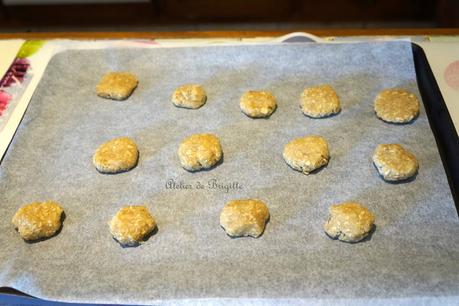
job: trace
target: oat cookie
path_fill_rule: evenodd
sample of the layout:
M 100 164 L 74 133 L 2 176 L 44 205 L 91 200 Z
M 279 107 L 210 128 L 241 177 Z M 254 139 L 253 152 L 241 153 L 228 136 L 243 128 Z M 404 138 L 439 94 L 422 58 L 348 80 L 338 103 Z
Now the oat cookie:
M 265 203 L 257 199 L 247 199 L 245 200 L 234 200 L 227 203 L 222 210 L 220 217 L 220 224 L 229 236 L 235 237 L 250 236 L 256 238 L 260 236 L 264 232 L 265 226 L 269 218 L 269 211 Z
M 195 84 L 186 84 L 177 88 L 174 92 L 172 96 L 172 101 L 175 106 L 185 108 L 195 109 L 199 108 L 205 104 L 207 99 L 206 93 L 204 89 L 201 85 Z
M 277 106 L 276 99 L 271 92 L 265 91 L 248 91 L 240 98 L 240 107 L 243 113 L 250 117 L 255 118 L 269 117 L 275 110 Z
M 97 170 L 102 173 L 118 173 L 127 171 L 133 168 L 137 165 L 139 155 L 137 146 L 133 140 L 127 137 L 119 137 L 121 138 L 116 138 L 102 144 L 96 151 L 93 157 L 93 163 Z
M 381 91 L 377 96 L 374 103 L 374 107 L 377 117 L 387 122 L 394 123 L 407 123 L 411 121 L 419 115 L 420 104 L 417 98 L 414 94 L 402 89 L 387 89 Z
M 64 211 L 60 205 L 53 201 L 46 201 L 44 202 L 35 202 L 25 205 L 18 209 L 13 218 L 12 222 L 22 238 L 27 241 L 32 241 L 51 237 L 58 232 L 62 225 Z
M 210 168 L 219 162 L 223 155 L 222 148 L 218 137 L 212 134 L 195 134 L 183 140 L 178 149 L 178 155 L 183 168 L 189 171 L 195 171 Z
M 332 86 L 328 85 L 322 85 L 306 88 L 301 95 L 301 101 L 300 105 L 303 113 L 309 117 L 318 118 L 326 117 L 338 113 L 340 110 L 340 101 L 335 91 Z
M 104 75 L 96 87 L 96 92 L 98 96 L 105 98 L 116 100 L 124 100 L 128 98 L 136 87 L 137 87 L 138 81 L 135 75 L 127 72 L 111 72 Z
M 370 233 L 374 226 L 375 218 L 373 214 L 365 207 L 358 203 L 352 202 L 346 202 L 341 204 L 331 205 L 329 209 L 330 216 L 324 225 L 324 230 L 331 238 L 340 240 L 346 242 L 357 242 L 362 240 Z
M 142 243 L 157 227 L 156 221 L 145 206 L 126 206 L 119 210 L 109 223 L 110 231 L 114 238 L 123 246 L 136 246 Z
M 398 181 L 407 179 L 413 176 L 417 173 L 419 165 L 415 156 L 399 144 L 379 144 L 375 150 L 373 156 L 373 161 L 380 175 L 387 181 Z
M 329 154 L 328 145 L 325 139 L 319 136 L 308 136 L 301 138 L 297 138 L 289 142 L 284 148 L 283 155 L 284 159 L 289 166 L 295 170 L 308 174 L 313 171 L 327 164 L 330 158 Z

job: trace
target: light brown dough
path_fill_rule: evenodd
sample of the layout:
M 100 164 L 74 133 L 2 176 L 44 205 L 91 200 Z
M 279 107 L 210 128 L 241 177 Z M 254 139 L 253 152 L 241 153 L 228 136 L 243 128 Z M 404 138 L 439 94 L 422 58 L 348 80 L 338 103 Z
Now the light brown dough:
M 380 92 L 375 99 L 374 107 L 377 117 L 387 122 L 394 123 L 407 123 L 411 121 L 419 115 L 420 104 L 417 98 L 414 94 L 402 89 L 387 89 Z
M 212 134 L 195 134 L 183 140 L 178 149 L 178 155 L 183 168 L 189 171 L 194 171 L 211 168 L 219 162 L 223 155 L 222 148 L 218 137 Z
M 157 227 L 156 221 L 145 206 L 128 206 L 120 209 L 117 213 L 111 220 L 109 223 L 110 231 L 114 238 L 123 246 L 136 246 L 143 242 Z
M 330 158 L 329 154 L 328 145 L 325 139 L 319 136 L 309 136 L 301 138 L 297 138 L 289 142 L 284 148 L 283 155 L 284 159 L 289 166 L 295 170 L 308 174 L 313 171 L 327 164 Z
M 199 108 L 205 104 L 207 99 L 206 93 L 204 89 L 201 85 L 195 84 L 186 84 L 177 88 L 174 92 L 172 96 L 172 101 L 175 106 L 185 108 L 195 109 Z
M 341 204 L 331 205 L 329 209 L 330 216 L 324 225 L 324 230 L 331 238 L 338 239 L 345 242 L 357 242 L 362 240 L 370 233 L 374 226 L 375 218 L 373 214 L 365 207 L 358 203 L 352 202 L 346 202 Z
M 276 99 L 271 92 L 265 91 L 248 91 L 241 97 L 240 102 L 240 107 L 243 113 L 250 117 L 255 118 L 269 117 L 275 110 L 277 106 Z
M 96 92 L 98 96 L 105 98 L 116 100 L 125 100 L 132 94 L 133 90 L 137 87 L 138 83 L 136 76 L 130 73 L 124 72 L 111 72 L 104 75 L 96 87 Z
M 249 236 L 257 238 L 264 232 L 265 226 L 270 216 L 269 211 L 265 203 L 257 199 L 248 199 L 246 200 L 234 200 L 227 203 L 221 211 L 220 220 L 220 225 L 223 227 L 227 234 L 233 237 Z
M 13 218 L 12 222 L 22 238 L 27 241 L 31 241 L 48 238 L 53 236 L 58 232 L 62 225 L 63 216 L 64 212 L 61 206 L 57 202 L 51 201 L 44 202 L 35 202 L 25 205 L 17 210 Z
M 111 174 L 123 172 L 130 170 L 137 165 L 139 155 L 137 146 L 133 140 L 127 137 L 119 137 L 121 138 L 116 138 L 102 144 L 96 151 L 93 157 L 93 163 L 97 170 L 102 173 L 111 173 Z
M 341 108 L 340 105 L 340 100 L 332 86 L 328 85 L 321 85 L 308 88 L 304 90 L 301 96 L 301 103 L 300 105 L 303 113 L 309 117 L 318 118 L 326 117 L 335 114 L 339 112 Z
M 373 161 L 378 170 L 379 174 L 387 181 L 398 181 L 407 179 L 413 176 L 417 173 L 419 166 L 417 159 L 414 155 L 399 144 L 379 144 L 375 150 L 373 156 Z

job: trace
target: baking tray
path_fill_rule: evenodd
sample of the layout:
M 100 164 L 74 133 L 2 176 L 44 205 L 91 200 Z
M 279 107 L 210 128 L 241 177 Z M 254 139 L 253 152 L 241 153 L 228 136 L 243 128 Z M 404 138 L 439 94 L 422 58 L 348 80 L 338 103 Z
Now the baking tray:
M 406 203 L 390 203 L 386 205 L 398 213 L 402 213 L 404 218 L 391 218 L 382 203 L 369 203 L 372 209 L 375 209 L 380 221 L 375 235 L 369 241 L 353 246 L 330 240 L 322 232 L 321 225 L 327 214 L 326 210 L 329 204 L 350 198 L 366 202 L 375 196 L 370 193 L 390 188 L 397 190 L 410 189 L 410 185 L 388 185 L 381 181 L 370 166 L 364 171 L 378 187 L 367 186 L 366 194 L 353 195 L 362 191 L 357 184 L 356 187 L 338 186 L 341 194 L 327 195 L 314 207 L 306 204 L 296 207 L 296 213 L 304 214 L 311 224 L 306 226 L 293 217 L 285 197 L 302 189 L 305 181 L 314 186 L 314 180 L 319 185 L 321 176 L 333 183 L 331 173 L 341 159 L 334 151 L 332 143 L 340 141 L 334 136 L 331 137 L 332 158 L 330 165 L 315 176 L 306 176 L 292 171 L 280 160 L 274 167 L 280 171 L 289 170 L 289 185 L 285 191 L 269 192 L 268 179 L 264 183 L 266 186 L 253 192 L 244 191 L 219 192 L 218 194 L 189 194 L 178 191 L 165 195 L 165 199 L 172 196 L 178 202 L 198 197 L 203 202 L 212 197 L 218 198 L 216 207 L 182 206 L 162 210 L 154 203 L 159 201 L 148 202 L 154 214 L 157 214 L 160 229 L 157 235 L 140 248 L 124 250 L 111 241 L 105 225 L 99 231 L 86 230 L 77 224 L 83 221 L 78 219 L 91 203 L 80 203 L 82 209 L 68 204 L 80 195 L 81 186 L 86 186 L 72 171 L 72 167 L 57 163 L 62 168 L 54 181 L 72 190 L 64 201 L 61 194 L 62 186 L 50 186 L 47 180 L 33 180 L 31 184 L 35 188 L 32 195 L 27 189 L 17 189 L 14 185 L 3 186 L 2 193 L 17 200 L 15 202 L 24 203 L 37 197 L 56 197 L 70 210 L 61 235 L 36 245 L 18 244 L 18 235 L 12 231 L 9 221 L 1 223 L 11 252 L 12 247 L 20 249 L 16 252 L 17 258 L 7 258 L 15 263 L 0 278 L 6 284 L 38 297 L 64 301 L 77 301 L 77 302 L 151 303 L 192 299 L 248 298 L 252 301 L 276 301 L 279 297 L 310 301 L 313 296 L 316 299 L 356 298 L 371 299 L 398 297 L 415 299 L 420 297 L 457 296 L 457 215 L 441 162 L 423 110 L 416 122 L 404 128 L 412 131 L 422 125 L 422 138 L 419 138 L 425 146 L 419 145 L 419 150 L 424 146 L 433 163 L 428 168 L 430 173 L 423 186 L 428 191 L 430 202 L 436 205 L 406 205 Z M 210 55 L 226 57 L 221 63 L 226 64 L 228 59 L 238 62 L 235 54 L 242 55 L 261 50 L 262 54 L 271 54 L 265 58 L 269 61 L 281 59 L 286 61 L 285 53 L 293 52 L 300 59 L 303 53 L 311 55 L 311 48 L 332 48 L 324 46 L 298 45 L 278 52 L 277 57 L 272 54 L 278 46 L 247 46 L 239 49 L 239 47 L 211 47 L 201 49 L 170 49 L 168 54 L 158 50 L 117 50 L 118 51 L 73 52 L 61 54 L 49 64 L 48 71 L 39 87 L 2 167 L 2 185 L 4 182 L 5 173 L 27 183 L 32 170 L 41 174 L 50 175 L 43 167 L 48 163 L 46 159 L 35 163 L 27 170 L 15 172 L 13 164 L 19 165 L 20 156 L 36 149 L 35 145 L 44 146 L 54 141 L 66 131 L 70 133 L 73 131 L 62 125 L 58 117 L 54 119 L 45 110 L 62 101 L 53 100 L 54 97 L 64 98 L 62 92 L 75 95 L 67 101 L 77 101 L 93 94 L 93 83 L 98 80 L 94 68 L 99 75 L 105 69 L 120 69 L 120 67 L 132 65 L 139 57 L 143 57 L 145 69 L 139 68 L 140 73 L 145 79 L 147 72 L 152 72 L 150 84 L 160 83 L 162 79 L 175 79 L 164 75 L 164 70 L 148 68 L 145 59 L 163 61 L 164 67 L 175 67 L 166 60 L 174 53 L 181 52 L 198 62 L 200 54 L 213 50 Z M 188 256 L 188 263 L 169 261 L 177 258 L 166 258 L 167 256 L 157 262 L 167 266 L 167 272 L 152 275 L 160 275 L 161 280 L 167 284 L 144 278 L 142 283 L 134 271 L 124 271 L 124 274 L 110 278 L 109 270 L 104 270 L 110 262 L 93 261 L 85 256 L 85 252 L 104 252 L 104 259 L 118 257 L 119 263 L 134 264 L 136 260 L 142 260 L 145 252 L 156 252 L 152 247 L 158 247 L 162 232 L 179 231 L 179 228 L 168 227 L 164 220 L 172 210 L 178 217 L 195 213 L 201 218 L 210 212 L 206 211 L 207 207 L 218 219 L 218 213 L 225 201 L 235 197 L 256 196 L 267 199 L 273 217 L 261 239 L 229 239 L 217 225 L 203 223 L 200 228 L 211 229 L 212 235 L 207 235 L 207 240 L 191 235 L 184 238 L 195 239 L 204 251 L 196 258 L 196 250 L 186 249 L 189 254 L 171 252 L 175 256 Z M 416 57 L 425 61 L 421 49 L 413 48 L 417 73 L 415 77 L 412 65 L 413 59 L 407 51 L 411 52 L 411 46 L 406 43 L 370 43 L 333 46 L 333 52 L 325 50 L 328 55 L 338 54 L 336 65 L 345 54 L 360 54 L 365 59 L 366 52 L 374 52 L 373 56 L 380 59 L 387 55 L 397 63 L 386 63 L 383 68 L 388 71 L 398 72 L 402 75 L 392 75 L 393 80 L 388 83 L 396 85 L 401 83 L 417 93 L 415 78 L 417 78 L 426 111 L 429 112 L 428 101 L 440 101 L 434 108 L 446 110 L 429 71 L 424 69 L 421 74 L 417 63 Z M 92 130 L 100 133 L 106 132 L 105 137 L 120 133 L 133 122 L 129 121 L 129 111 L 122 112 L 125 116 L 118 116 L 116 124 L 110 124 L 112 119 L 103 113 L 98 113 L 98 119 L 105 128 Z M 303 120 L 311 130 L 321 131 L 336 122 L 349 117 L 351 110 L 362 115 L 357 106 L 344 103 L 343 112 L 334 118 L 314 121 L 301 116 L 294 120 Z M 119 176 L 97 177 L 99 179 L 114 181 L 118 184 L 128 177 L 131 182 L 139 183 L 140 171 L 143 171 L 155 152 L 141 149 L 141 160 L 137 169 Z M 173 85 L 149 91 L 142 87 L 142 81 L 133 97 L 126 103 L 140 112 L 142 109 L 139 101 L 155 100 L 154 95 L 160 93 L 166 97 Z M 107 207 L 98 203 L 96 210 L 104 214 L 94 216 L 99 225 L 105 223 L 121 204 L 126 204 L 124 199 L 114 200 L 109 193 L 114 192 L 101 189 L 97 192 L 107 198 L 106 202 L 114 201 Z M 225 160 L 223 164 L 211 171 L 203 173 L 207 177 L 238 179 L 238 175 L 225 173 L 225 166 L 232 165 L 234 168 L 235 148 L 224 144 Z M 233 86 L 237 84 L 248 89 L 256 84 L 252 66 L 239 66 L 241 69 L 226 72 L 228 81 L 236 75 L 237 82 L 229 82 Z M 348 258 L 369 264 L 376 271 L 384 275 L 363 274 L 363 281 L 355 278 L 358 267 L 344 267 Z M 94 115 L 84 102 L 80 103 L 81 110 L 77 104 L 60 104 L 63 118 L 73 110 L 75 116 Z M 175 144 L 185 135 L 199 130 L 192 124 L 184 131 L 175 130 L 178 135 L 172 144 L 156 139 L 155 146 L 174 151 Z M 282 104 L 270 120 L 278 120 L 280 123 L 299 112 L 298 108 Z M 447 138 L 458 135 L 435 132 L 435 118 L 429 114 L 432 130 L 436 133 L 440 153 L 442 151 L 447 171 L 449 162 L 455 161 L 446 157 L 451 150 L 440 148 L 447 140 L 438 141 L 439 134 Z M 212 100 L 201 110 L 214 117 L 201 121 L 201 128 L 212 129 L 208 121 L 218 120 L 214 128 L 227 123 L 211 112 Z M 62 242 L 69 239 L 72 230 L 81 230 L 80 234 L 87 238 L 87 244 L 79 243 L 77 249 L 75 245 L 62 245 Z M 240 120 L 243 124 L 269 125 L 271 121 L 256 120 L 252 121 L 239 112 L 225 112 L 225 115 Z M 51 269 L 46 269 L 38 259 L 58 246 L 62 248 L 60 256 L 54 253 Z M 179 179 L 184 176 L 188 180 L 194 177 L 178 168 L 171 174 L 158 167 L 155 174 Z M 363 113 L 380 127 L 392 130 L 383 137 L 391 137 L 392 131 L 399 131 L 399 126 L 388 125 L 376 119 L 372 111 Z M 62 138 L 63 143 L 72 148 L 72 143 L 79 140 L 82 144 L 85 137 L 98 137 L 88 133 L 73 133 L 73 139 Z M 272 255 L 267 262 L 257 260 L 248 266 L 242 259 L 255 258 L 258 252 Z M 273 236 L 283 223 L 297 230 L 293 233 L 295 240 L 290 234 L 279 232 L 281 240 Z M 211 249 L 214 234 L 224 245 L 226 252 L 222 253 Z M 140 202 L 146 195 L 136 194 L 135 186 L 126 192 L 133 195 L 132 202 Z M 74 288 L 83 277 L 86 283 L 101 283 L 96 287 Z M 282 136 L 279 144 L 274 139 L 269 148 L 282 147 L 289 138 L 287 135 Z M 141 135 L 140 143 L 159 130 L 157 127 L 148 129 L 148 133 Z M 89 152 L 87 158 L 75 158 L 77 163 L 85 160 L 87 170 L 91 169 Z M 173 153 L 162 161 L 178 166 Z M 81 62 L 85 62 L 86 76 L 75 73 L 74 68 L 81 70 Z M 424 181 L 427 171 L 421 171 L 413 184 Z M 43 137 L 43 141 L 23 142 L 32 132 L 36 139 Z M 414 204 L 408 200 L 419 191 L 411 189 L 408 196 L 403 198 L 408 204 Z M 188 246 L 187 241 L 171 239 L 163 245 L 183 243 Z M 261 154 L 258 164 L 272 159 L 270 155 Z M 373 149 L 370 144 L 358 148 L 370 154 Z M 176 117 L 166 123 L 172 126 L 181 126 Z M 112 107 L 123 107 L 118 104 L 103 104 L 106 112 Z M 46 151 L 54 158 L 66 151 Z M 261 64 L 259 55 L 245 60 Z M 430 90 L 422 90 L 422 80 L 427 80 Z M 37 131 L 46 116 L 54 125 L 45 124 Z M 199 77 L 207 72 L 204 70 L 199 75 L 188 74 L 186 79 Z M 335 84 L 339 92 L 345 89 L 345 83 Z M 189 111 L 170 108 L 187 117 Z M 73 129 L 84 128 L 88 121 L 78 121 L 82 126 L 74 126 Z M 303 262 L 313 262 L 307 274 Z M 42 278 L 57 282 L 52 286 L 46 285 Z M 316 65 L 327 67 L 331 64 L 317 60 Z M 362 85 L 366 80 L 354 80 L 353 85 Z M 272 84 L 278 90 L 287 83 Z M 181 226 L 193 227 L 181 218 Z M 212 267 L 204 268 L 199 266 L 206 261 Z M 325 75 L 340 73 L 332 70 L 323 72 Z M 233 263 L 228 257 L 235 254 L 243 258 L 233 258 Z M 255 287 L 249 276 L 259 280 Z M 208 53 L 203 62 L 213 61 Z M 417 232 L 420 226 L 426 231 L 421 235 Z M 88 261 L 83 267 L 79 261 L 83 258 Z M 321 81 L 321 75 L 315 75 L 315 82 Z M 250 180 L 243 180 L 244 186 L 250 186 Z M 229 103 L 225 96 L 218 103 Z M 229 126 L 233 129 L 238 128 L 235 121 Z M 76 275 L 65 271 L 77 271 L 83 275 Z M 341 258 L 329 257 L 332 254 L 341 254 Z M 229 139 L 229 131 L 220 130 Z M 9 210 L 3 210 L 5 216 L 13 213 Z M 263 74 L 261 83 L 269 82 Z M 341 175 L 345 175 L 345 168 L 340 168 Z M 30 256 L 27 260 L 23 258 L 24 252 Z M 73 87 L 64 88 L 69 81 Z M 305 84 L 297 84 L 297 91 Z M 431 265 L 421 270 L 427 262 Z M 174 76 L 179 82 L 181 75 Z M 397 139 L 405 140 L 404 134 Z M 91 239 L 99 241 L 92 245 Z M 180 57 L 175 54 L 175 59 L 180 61 Z M 92 139 L 99 144 L 101 139 Z M 426 169 L 425 161 L 420 165 Z M 255 270 L 262 267 L 267 271 Z M 237 100 L 238 93 L 231 100 Z M 162 99 L 169 106 L 168 99 Z M 138 286 L 136 291 L 130 285 Z M 423 246 L 419 241 L 428 242 Z M 219 81 L 215 77 L 208 80 Z M 416 146 L 415 139 L 410 144 Z M 374 63 L 368 63 L 370 69 Z M 398 233 L 399 229 L 407 232 Z M 178 277 L 171 283 L 171 278 Z M 147 287 L 149 295 L 145 296 Z M 440 122 L 447 123 L 444 118 Z M 420 194 L 427 191 L 419 190 Z M 227 271 L 233 269 L 232 274 Z
M 430 124 L 430 126 L 434 134 L 445 169 L 451 190 L 455 203 L 457 212 L 459 213 L 459 146 L 459 139 L 456 130 L 438 86 L 423 49 L 419 45 L 412 43 L 413 57 L 416 72 L 416 76 L 419 89 Z

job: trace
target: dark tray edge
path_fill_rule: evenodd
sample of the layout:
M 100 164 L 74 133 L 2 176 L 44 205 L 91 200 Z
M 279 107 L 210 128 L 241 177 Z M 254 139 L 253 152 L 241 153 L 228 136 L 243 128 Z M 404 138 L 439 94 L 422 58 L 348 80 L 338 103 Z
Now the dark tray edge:
M 418 86 L 426 111 L 430 126 L 435 138 L 447 177 L 458 215 L 459 216 L 459 142 L 458 135 L 443 98 L 424 51 L 419 45 L 412 43 L 413 58 Z

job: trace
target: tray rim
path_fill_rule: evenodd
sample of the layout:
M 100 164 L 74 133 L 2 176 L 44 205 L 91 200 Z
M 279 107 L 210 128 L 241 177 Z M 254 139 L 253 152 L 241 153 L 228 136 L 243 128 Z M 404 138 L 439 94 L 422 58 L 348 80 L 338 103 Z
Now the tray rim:
M 412 42 L 413 61 L 416 74 L 417 85 L 425 108 L 430 127 L 433 133 L 446 174 L 456 208 L 456 212 L 459 217 L 459 138 L 435 77 L 432 71 L 425 53 L 421 46 Z

